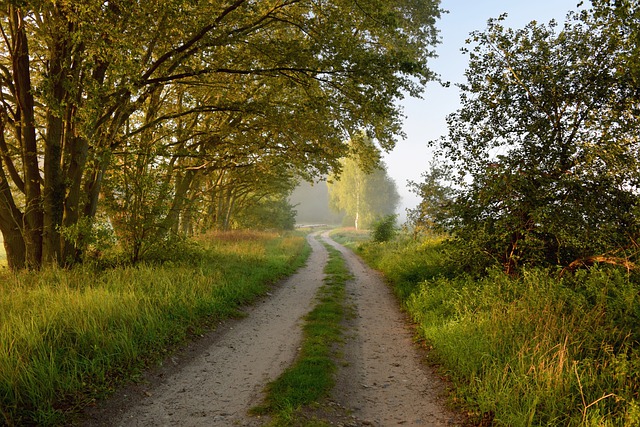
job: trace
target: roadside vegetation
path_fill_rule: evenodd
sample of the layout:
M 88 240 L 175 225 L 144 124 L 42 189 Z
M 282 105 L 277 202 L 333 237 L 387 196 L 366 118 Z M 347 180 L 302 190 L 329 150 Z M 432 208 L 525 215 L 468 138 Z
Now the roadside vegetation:
M 40 271 L 0 272 L 0 425 L 57 425 L 65 423 L 82 407 L 107 394 L 124 381 L 134 380 L 146 368 L 161 360 L 189 338 L 215 327 L 221 319 L 240 315 L 239 308 L 267 292 L 276 279 L 292 272 L 303 263 L 310 250 L 301 235 L 255 232 L 209 233 L 194 242 L 168 247 L 146 262 L 133 266 L 102 268 L 86 265 L 68 270 L 51 268 Z
M 272 416 L 270 426 L 320 426 L 329 425 L 320 420 L 308 418 L 306 409 L 312 409 L 324 398 L 328 397 L 335 383 L 337 347 L 342 341 L 342 323 L 346 315 L 345 298 L 345 283 L 352 278 L 339 251 L 325 243 L 330 257 L 325 268 L 325 283 L 320 289 L 317 297 L 318 303 L 312 311 L 305 317 L 304 336 L 299 354 L 294 364 L 267 386 L 267 395 L 264 405 L 253 409 L 253 414 L 268 414 Z
M 361 242 L 361 235 L 356 233 L 352 246 L 370 265 L 384 272 L 400 301 L 417 326 L 417 334 L 429 349 L 429 358 L 454 384 L 453 404 L 468 412 L 471 421 L 480 425 L 515 426 L 563 425 L 568 426 L 630 426 L 640 424 L 640 290 L 638 274 L 609 266 L 600 266 L 560 275 L 560 271 L 538 268 L 527 269 L 516 277 L 504 274 L 499 267 L 475 277 L 463 271 L 453 257 L 454 253 L 446 240 L 436 236 L 413 238 L 405 234 L 388 243 Z M 349 240 L 350 233 L 341 230 L 342 241 Z
M 471 32 L 465 52 L 470 55 L 465 84 L 461 84 L 460 108 L 447 117 L 448 133 L 431 143 L 436 157 L 421 182 L 409 184 L 422 201 L 409 213 L 406 233 L 386 243 L 365 242 L 356 247 L 360 254 L 387 276 L 400 300 L 417 325 L 417 332 L 431 349 L 430 355 L 455 384 L 455 401 L 470 412 L 472 421 L 487 426 L 640 426 L 640 210 L 640 141 L 637 109 L 640 81 L 638 54 L 640 8 L 637 2 L 591 1 L 591 5 L 568 14 L 564 22 L 532 22 L 519 29 L 507 28 L 504 16 L 489 20 L 485 30 Z

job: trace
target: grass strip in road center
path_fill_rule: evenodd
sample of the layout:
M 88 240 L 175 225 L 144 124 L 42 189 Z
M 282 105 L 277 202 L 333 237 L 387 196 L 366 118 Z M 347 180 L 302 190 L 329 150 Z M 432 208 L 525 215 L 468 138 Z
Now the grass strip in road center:
M 336 366 L 336 345 L 343 341 L 342 323 L 346 312 L 345 304 L 346 298 L 345 285 L 352 277 L 339 251 L 325 243 L 330 256 L 325 269 L 324 285 L 318 291 L 318 305 L 305 317 L 304 336 L 299 355 L 293 365 L 267 386 L 267 395 L 264 405 L 253 409 L 253 415 L 272 415 L 271 426 L 287 426 L 300 425 L 298 418 L 301 408 L 311 405 L 328 396 L 334 386 Z

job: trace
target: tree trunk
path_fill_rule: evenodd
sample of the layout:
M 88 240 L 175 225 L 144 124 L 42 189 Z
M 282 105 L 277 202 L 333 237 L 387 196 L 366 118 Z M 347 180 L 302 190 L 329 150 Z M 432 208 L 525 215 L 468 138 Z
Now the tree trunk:
M 30 64 L 28 43 L 24 25 L 24 21 L 20 11 L 13 5 L 11 11 L 11 17 L 16 32 L 14 36 L 13 69 L 17 107 L 16 115 L 18 119 L 17 127 L 18 131 L 18 140 L 21 140 L 26 202 L 24 217 L 25 221 L 25 227 L 23 234 L 26 247 L 26 266 L 30 268 L 40 268 L 42 261 L 42 241 L 43 217 L 41 193 L 41 177 L 39 172 L 37 142 L 36 137 L 33 92 L 31 82 Z
M 64 124 L 61 110 L 62 106 L 54 104 L 47 109 L 47 130 L 45 150 L 43 206 L 44 213 L 43 230 L 43 263 L 54 263 L 62 261 L 62 251 L 60 229 L 63 219 L 65 195 L 66 191 L 62 168 L 62 157 L 64 130 Z M 61 103 L 66 99 L 65 81 L 66 71 L 63 64 L 66 53 L 66 48 L 64 40 L 54 40 L 50 46 L 49 69 L 49 74 L 51 82 L 52 97 L 55 103 Z
M 356 204 L 355 223 L 355 229 L 358 230 L 359 230 L 359 226 L 360 206 L 360 195 L 359 188 L 356 194 Z
M 21 224 L 23 224 L 23 215 L 18 209 L 15 204 L 3 169 L 0 166 L 0 231 L 3 235 L 4 245 L 8 263 L 10 269 L 15 270 L 26 268 L 26 247 L 21 228 Z
M 71 227 L 79 222 L 81 211 L 80 207 L 82 191 L 82 175 L 86 164 L 88 153 L 88 142 L 83 138 L 71 138 L 65 147 L 69 152 L 66 156 L 65 174 L 70 184 L 67 193 L 64 206 L 64 212 L 63 227 Z M 74 243 L 65 239 L 63 243 L 62 262 L 67 263 L 79 261 L 81 254 Z
M 184 206 L 189 191 L 196 175 L 198 171 L 191 169 L 186 171 L 183 177 L 179 179 L 175 187 L 175 194 L 169 211 L 159 227 L 157 239 L 163 238 L 173 229 L 177 230 L 178 222 L 180 217 L 180 213 Z

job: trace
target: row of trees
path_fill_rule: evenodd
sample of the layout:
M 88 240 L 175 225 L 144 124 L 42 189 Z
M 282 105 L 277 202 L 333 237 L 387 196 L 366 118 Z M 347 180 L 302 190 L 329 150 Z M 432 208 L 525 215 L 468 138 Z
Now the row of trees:
M 630 266 L 639 251 L 640 221 L 640 86 L 639 47 L 640 9 L 634 0 L 595 1 L 592 9 L 570 14 L 564 25 L 531 23 L 521 30 L 504 28 L 502 18 L 490 20 L 486 31 L 472 33 L 467 83 L 462 85 L 461 108 L 448 117 L 449 134 L 434 143 L 442 162 L 424 175 L 424 182 L 412 184 L 424 202 L 413 214 L 416 223 L 448 230 L 472 254 L 467 261 L 481 267 L 500 262 L 506 273 L 513 273 L 525 265 L 558 265 L 569 268 L 594 262 L 606 262 Z
M 341 169 L 339 159 L 347 154 L 350 133 L 363 131 L 384 149 L 391 148 L 400 132 L 401 113 L 394 101 L 406 94 L 419 95 L 425 83 L 435 77 L 426 65 L 437 39 L 434 23 L 440 13 L 438 0 L 260 0 L 173 0 L 151 1 L 90 0 L 58 1 L 29 0 L 4 3 L 0 10 L 0 82 L 0 224 L 11 269 L 77 261 L 98 215 L 104 214 L 136 259 L 150 242 L 158 241 L 173 233 L 188 233 L 198 228 L 230 226 L 235 214 L 244 206 L 260 203 L 276 207 L 299 177 L 308 179 Z

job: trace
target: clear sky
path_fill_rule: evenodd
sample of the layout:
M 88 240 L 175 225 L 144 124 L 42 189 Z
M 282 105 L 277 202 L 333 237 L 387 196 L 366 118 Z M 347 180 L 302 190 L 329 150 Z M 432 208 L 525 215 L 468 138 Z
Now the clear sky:
M 406 207 L 415 207 L 419 200 L 407 188 L 407 180 L 420 181 L 420 175 L 426 170 L 432 156 L 426 142 L 437 139 L 447 131 L 445 119 L 448 114 L 454 112 L 459 107 L 459 91 L 453 84 L 464 82 L 464 74 L 469 58 L 460 52 L 471 31 L 484 30 L 488 19 L 497 17 L 503 13 L 509 13 L 505 25 L 514 28 L 521 28 L 534 19 L 542 24 L 554 19 L 562 23 L 568 11 L 577 10 L 578 0 L 442 0 L 441 7 L 450 12 L 443 15 L 437 24 L 442 42 L 437 48 L 438 57 L 431 62 L 430 67 L 446 81 L 452 82 L 451 88 L 442 88 L 439 84 L 433 83 L 428 86 L 423 99 L 408 98 L 402 101 L 405 115 L 404 131 L 408 137 L 404 140 L 399 141 L 395 149 L 385 157 L 388 172 L 395 180 L 403 200 L 401 210 L 403 215 Z

